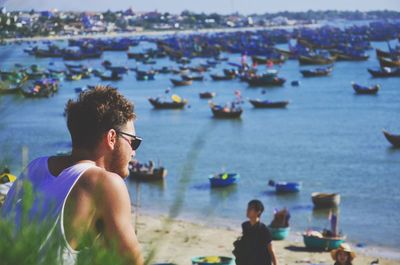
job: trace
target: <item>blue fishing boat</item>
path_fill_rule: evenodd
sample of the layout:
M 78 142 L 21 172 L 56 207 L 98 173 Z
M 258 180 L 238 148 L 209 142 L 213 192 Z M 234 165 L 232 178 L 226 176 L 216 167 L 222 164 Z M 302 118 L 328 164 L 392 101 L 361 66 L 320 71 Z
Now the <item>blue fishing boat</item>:
M 277 193 L 287 193 L 298 192 L 301 190 L 301 186 L 302 186 L 301 182 L 275 182 L 271 180 L 269 182 L 269 186 L 271 186 L 275 187 Z
M 196 257 L 192 258 L 192 265 L 233 265 L 235 264 L 234 260 L 235 259 L 230 257 L 216 256 L 203 256 L 199 257 Z
M 268 226 L 268 228 L 271 234 L 272 239 L 275 240 L 282 240 L 286 238 L 289 234 L 290 231 L 290 227 L 278 228 L 274 228 L 270 226 Z
M 239 174 L 235 173 L 220 173 L 222 174 L 218 174 L 209 176 L 209 180 L 212 187 L 224 187 L 235 184 L 239 180 L 240 176 Z

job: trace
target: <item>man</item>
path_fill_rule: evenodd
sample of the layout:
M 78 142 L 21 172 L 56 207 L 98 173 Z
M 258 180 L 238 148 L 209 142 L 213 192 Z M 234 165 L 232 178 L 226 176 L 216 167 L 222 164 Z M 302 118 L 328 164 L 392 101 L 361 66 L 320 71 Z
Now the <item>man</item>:
M 269 264 L 277 265 L 276 256 L 272 244 L 272 240 L 271 235 L 268 229 L 265 224 L 260 221 L 260 217 L 264 210 L 264 207 L 261 201 L 257 200 L 253 200 L 248 203 L 247 212 L 247 218 L 250 220 L 243 223 L 242 226 L 243 233 L 242 242 L 244 250 L 244 257 L 240 258 L 243 262 L 240 264 L 251 265 L 271 265 Z
M 61 238 L 63 243 L 60 247 L 60 261 L 64 264 L 75 264 L 79 249 L 90 248 L 91 242 L 87 243 L 87 234 L 95 235 L 93 241 L 100 237 L 104 241 L 104 245 L 111 248 L 110 242 L 115 242 L 120 255 L 125 258 L 129 264 L 142 265 L 143 259 L 138 241 L 131 223 L 131 207 L 130 198 L 124 180 L 129 174 L 128 164 L 141 142 L 141 138 L 136 136 L 133 122 L 136 118 L 133 105 L 113 88 L 107 87 L 98 87 L 80 94 L 79 98 L 75 101 L 70 100 L 66 106 L 67 125 L 72 139 L 72 151 L 70 155 L 38 158 L 31 162 L 27 168 L 27 172 L 10 190 L 3 208 L 3 216 L 16 216 L 17 220 L 21 210 L 21 202 L 23 198 L 21 190 L 21 180 L 27 180 L 31 184 L 35 195 L 35 199 L 32 209 L 34 215 L 41 220 L 46 220 L 55 225 L 49 232 L 49 241 L 53 238 Z

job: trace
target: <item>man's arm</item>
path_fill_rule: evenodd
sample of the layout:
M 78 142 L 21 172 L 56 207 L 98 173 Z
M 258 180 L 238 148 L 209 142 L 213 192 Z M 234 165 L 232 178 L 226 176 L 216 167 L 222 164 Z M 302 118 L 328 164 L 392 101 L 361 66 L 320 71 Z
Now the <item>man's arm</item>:
M 115 240 L 118 245 L 120 253 L 129 260 L 130 264 L 143 265 L 144 263 L 139 243 L 136 236 L 134 229 L 131 222 L 131 203 L 127 188 L 122 178 L 117 175 L 110 173 L 105 173 L 104 180 L 100 183 L 102 192 L 100 198 L 98 206 L 100 210 L 100 216 L 104 223 L 104 235 L 107 240 Z
M 272 264 L 274 265 L 278 265 L 274 249 L 273 248 L 272 243 L 269 243 L 267 247 L 269 253 L 271 257 Z

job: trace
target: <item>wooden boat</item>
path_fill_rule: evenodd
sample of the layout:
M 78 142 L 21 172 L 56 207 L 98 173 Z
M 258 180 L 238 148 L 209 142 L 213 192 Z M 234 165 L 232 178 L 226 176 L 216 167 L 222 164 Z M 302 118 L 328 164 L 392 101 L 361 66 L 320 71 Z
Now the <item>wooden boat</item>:
M 330 208 L 339 206 L 340 202 L 340 194 L 336 193 L 322 193 L 316 192 L 311 194 L 312 200 L 313 203 L 315 207 L 320 208 Z
M 276 192 L 279 193 L 290 193 L 299 192 L 301 189 L 302 184 L 299 182 L 283 182 L 285 181 L 278 182 L 272 181 L 270 180 L 268 184 L 269 184 L 269 186 L 275 187 Z
M 99 76 L 101 79 L 101 80 L 106 81 L 117 81 L 122 80 L 122 76 L 120 75 L 116 72 L 112 72 L 110 75 L 106 75 L 102 74 Z
M 374 86 L 370 87 L 365 87 L 357 84 L 353 82 L 352 85 L 352 86 L 354 90 L 357 94 L 369 94 L 369 95 L 373 94 L 377 94 L 380 88 L 380 85 L 378 84 Z
M 76 74 L 68 73 L 67 75 L 66 73 L 66 78 L 64 78 L 68 81 L 77 81 L 82 79 L 82 75 L 80 74 Z
M 400 148 L 400 135 L 396 135 L 392 134 L 385 130 L 383 130 L 383 133 L 385 137 L 389 142 L 390 143 L 395 147 L 398 148 Z
M 378 57 L 380 58 L 378 58 L 381 68 L 387 67 L 392 68 L 396 67 L 400 67 L 400 60 L 393 60 L 385 58 Z
M 184 80 L 170 79 L 170 80 L 174 86 L 187 86 L 192 85 L 192 82 L 194 81 L 190 80 Z
M 384 67 L 386 68 L 376 70 L 372 69 L 367 69 L 370 74 L 374 77 L 386 77 L 384 78 L 391 77 L 400 77 L 400 68 L 390 68 Z
M 287 58 L 286 56 L 282 55 L 278 57 L 280 58 L 270 58 L 266 57 L 254 56 L 250 57 L 252 58 L 253 65 L 254 64 L 264 65 L 270 63 L 277 64 L 281 64 L 285 62 Z
M 204 76 L 193 76 L 183 75 L 181 76 L 183 80 L 187 80 L 198 81 L 202 81 L 204 80 Z
M 289 101 L 273 101 L 254 99 L 250 99 L 249 101 L 254 107 L 255 108 L 285 108 L 289 103 Z
M 136 70 L 136 79 L 139 81 L 150 80 L 154 80 L 156 73 L 157 72 L 150 70 L 152 71 L 144 71 Z
M 183 109 L 184 107 L 187 103 L 187 101 L 185 100 L 179 102 L 173 101 L 162 101 L 158 98 L 149 98 L 149 102 L 152 104 L 155 109 Z
M 283 86 L 287 79 L 278 77 L 262 76 L 255 76 L 247 79 L 246 81 L 250 86 L 257 87 L 268 87 L 279 86 Z
M 240 176 L 239 174 L 235 173 L 220 173 L 222 174 L 213 175 L 209 176 L 209 180 L 212 187 L 224 187 L 229 186 L 235 184 L 239 180 Z
M 310 70 L 300 70 L 301 74 L 305 77 L 316 77 L 327 76 L 331 74 L 333 69 L 333 66 L 329 66 L 331 67 L 322 68 L 318 68 Z
M 211 76 L 212 80 L 217 81 L 225 81 L 232 80 L 237 76 L 231 75 L 222 75 L 214 74 L 210 74 L 210 78 Z
M 398 57 L 400 56 L 400 52 L 395 51 L 395 52 L 388 51 L 384 51 L 378 48 L 376 48 L 376 53 L 377 57 L 384 58 L 393 58 Z
M 314 250 L 325 251 L 329 251 L 335 249 L 337 249 L 340 245 L 340 244 L 344 243 L 346 238 L 344 236 L 342 237 L 320 237 L 312 235 L 307 235 L 305 232 L 303 235 L 303 240 L 305 245 L 307 249 Z
M 200 94 L 199 92 L 199 97 L 202 99 L 210 99 L 216 96 L 216 93 L 214 92 L 201 92 Z
M 270 226 L 268 226 L 268 230 L 269 230 L 271 234 L 272 240 L 284 240 L 288 236 L 290 231 L 290 227 L 278 228 L 274 228 Z
M 243 111 L 242 108 L 237 108 L 233 109 L 231 108 L 227 109 L 221 106 L 217 105 L 213 105 L 211 108 L 213 114 L 215 118 L 230 119 L 235 119 L 240 118 L 241 115 Z
M 333 57 L 325 57 L 317 55 L 315 56 L 299 56 L 299 61 L 300 65 L 327 65 L 335 63 L 336 57 L 332 56 Z
M 192 265 L 235 265 L 235 263 L 234 259 L 230 257 L 216 256 L 202 256 L 200 257 L 196 257 L 192 258 Z
M 167 169 L 166 169 L 163 167 L 158 167 L 160 168 L 156 168 L 151 172 L 147 170 L 143 171 L 130 170 L 130 177 L 135 180 L 144 181 L 155 181 L 164 179 L 167 175 Z

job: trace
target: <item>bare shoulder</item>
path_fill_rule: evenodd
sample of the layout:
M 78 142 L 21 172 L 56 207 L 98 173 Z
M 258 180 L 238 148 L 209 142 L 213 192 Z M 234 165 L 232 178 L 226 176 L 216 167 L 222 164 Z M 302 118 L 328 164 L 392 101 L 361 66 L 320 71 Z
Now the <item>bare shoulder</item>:
M 102 193 L 102 194 L 110 192 L 114 193 L 115 192 L 121 192 L 126 191 L 126 186 L 123 179 L 118 175 L 116 174 L 97 167 L 92 167 L 85 172 L 82 176 L 77 184 L 83 188 L 88 189 L 92 191 L 97 191 Z

